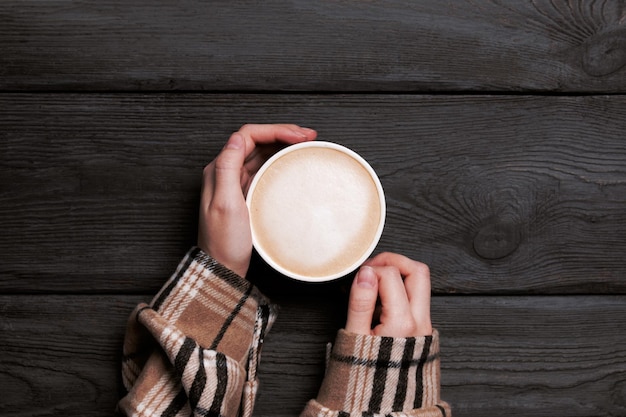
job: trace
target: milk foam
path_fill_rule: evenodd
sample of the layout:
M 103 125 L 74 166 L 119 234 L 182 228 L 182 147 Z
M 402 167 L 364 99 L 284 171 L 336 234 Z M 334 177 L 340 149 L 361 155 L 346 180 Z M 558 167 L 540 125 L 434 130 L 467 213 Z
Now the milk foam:
M 367 169 L 350 156 L 332 148 L 303 148 L 284 155 L 275 161 L 257 181 L 250 207 L 252 225 L 258 245 L 281 267 L 296 274 L 311 277 L 331 275 L 351 266 L 369 249 L 377 234 L 381 215 L 381 205 L 376 185 Z

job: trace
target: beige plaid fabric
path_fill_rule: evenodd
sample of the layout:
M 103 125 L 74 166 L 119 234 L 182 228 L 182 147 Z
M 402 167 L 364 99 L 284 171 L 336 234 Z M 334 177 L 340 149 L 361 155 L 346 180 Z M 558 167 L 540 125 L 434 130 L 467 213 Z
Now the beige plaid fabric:
M 449 417 L 451 413 L 449 405 L 440 399 L 440 382 L 439 336 L 436 330 L 432 336 L 416 338 L 397 338 L 356 335 L 340 329 L 330 356 L 325 377 L 317 399 L 310 401 L 300 417 L 412 416 L 417 417 Z
M 125 339 L 122 369 L 123 382 L 129 393 L 119 402 L 119 410 L 129 416 L 143 417 L 204 416 L 226 417 L 251 416 L 258 387 L 257 372 L 260 351 L 265 335 L 276 319 L 276 308 L 250 283 L 224 267 L 197 248 L 192 248 L 179 265 L 176 271 L 150 303 L 137 306 L 129 320 Z M 375 416 L 450 417 L 450 407 L 439 398 L 439 334 L 421 338 L 396 338 L 356 335 L 340 330 L 328 361 L 327 371 L 317 399 L 308 402 L 301 417 L 364 417 Z
M 247 281 L 221 265 L 197 248 L 193 248 L 179 265 L 176 271 L 149 305 L 139 305 L 129 319 L 124 346 L 124 355 L 122 367 L 123 382 L 129 393 L 119 402 L 119 409 L 129 416 L 145 417 L 164 416 L 224 416 L 251 416 L 258 385 L 256 374 L 262 340 L 276 318 L 276 308 Z

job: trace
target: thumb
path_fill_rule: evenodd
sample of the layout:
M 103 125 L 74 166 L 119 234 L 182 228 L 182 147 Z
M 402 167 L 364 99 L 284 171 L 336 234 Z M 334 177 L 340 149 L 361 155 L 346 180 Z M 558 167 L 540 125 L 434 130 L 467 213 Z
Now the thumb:
M 234 133 L 229 139 L 223 150 L 216 159 L 215 164 L 215 185 L 214 196 L 215 200 L 223 202 L 236 201 L 237 198 L 241 198 L 242 191 L 241 186 L 241 172 L 245 159 L 245 141 L 242 135 L 238 133 Z
M 367 335 L 371 334 L 372 322 L 378 295 L 378 279 L 373 268 L 368 266 L 361 267 L 354 280 L 350 292 L 345 330 L 353 333 Z

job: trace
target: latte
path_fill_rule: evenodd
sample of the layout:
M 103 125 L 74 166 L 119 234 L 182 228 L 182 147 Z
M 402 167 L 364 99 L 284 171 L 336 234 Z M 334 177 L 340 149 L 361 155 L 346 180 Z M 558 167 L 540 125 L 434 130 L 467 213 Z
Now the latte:
M 259 170 L 250 187 L 247 198 L 254 246 L 267 263 L 282 273 L 293 278 L 308 281 L 323 281 L 341 277 L 355 270 L 373 251 L 382 233 L 386 211 L 383 191 L 377 176 L 367 162 L 354 152 L 337 144 L 317 141 L 293 145 L 276 154 Z

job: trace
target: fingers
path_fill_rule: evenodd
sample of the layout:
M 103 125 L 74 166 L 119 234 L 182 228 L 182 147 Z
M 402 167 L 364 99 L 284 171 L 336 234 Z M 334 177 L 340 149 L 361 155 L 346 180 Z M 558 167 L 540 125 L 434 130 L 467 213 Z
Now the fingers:
M 373 316 L 375 311 L 378 294 L 378 279 L 372 267 L 363 266 L 358 272 L 353 282 L 351 289 L 349 298 L 347 319 L 345 329 L 349 332 L 367 335 L 371 334 Z
M 234 198 L 240 198 L 239 194 L 245 182 L 242 177 L 244 165 L 246 165 L 247 180 L 251 177 L 264 161 L 267 156 L 260 156 L 258 145 L 268 145 L 280 142 L 291 144 L 315 139 L 317 134 L 314 130 L 291 124 L 246 124 L 241 127 L 239 131 L 233 134 L 210 168 L 214 168 L 215 172 L 209 172 L 205 177 L 214 181 L 206 181 L 208 186 L 207 192 L 211 194 L 211 199 L 226 203 Z
M 395 337 L 411 337 L 417 335 L 417 324 L 412 314 L 410 305 L 401 275 L 395 266 L 363 266 L 357 274 L 353 282 L 348 303 L 348 316 L 346 322 L 346 331 L 358 334 Z M 372 328 L 376 311 L 380 313 L 379 323 Z M 376 302 L 380 299 L 380 307 Z
M 268 145 L 280 142 L 291 144 L 315 139 L 317 134 L 314 130 L 291 124 L 246 124 L 237 132 L 233 133 L 220 154 L 205 170 L 205 188 L 212 198 L 234 198 L 236 192 L 241 191 L 242 185 L 242 170 L 246 164 L 247 173 L 251 176 L 260 166 L 266 158 L 260 157 L 257 145 Z
M 417 262 L 412 272 L 405 277 L 404 281 L 409 301 L 410 308 L 417 325 L 417 332 L 421 335 L 428 335 L 432 333 L 432 327 L 430 314 L 431 292 L 430 272 L 426 265 Z
M 398 268 L 394 266 L 375 266 L 374 268 L 378 273 L 380 277 L 379 284 L 379 293 L 381 305 L 380 322 L 373 330 L 373 334 L 380 336 L 401 337 L 411 337 L 416 335 L 416 325 L 415 320 L 412 314 L 408 297 L 403 280 Z
M 391 320 L 399 320 L 410 319 L 409 314 L 410 314 L 409 303 L 404 283 L 398 269 L 393 266 L 375 266 L 374 269 L 377 273 L 379 277 L 379 293 L 382 310 L 381 311 L 381 321 L 387 317 Z
M 417 265 L 422 265 L 427 268 L 427 266 L 402 255 L 388 252 L 384 252 L 365 262 L 365 265 L 374 266 L 393 266 L 397 267 L 402 275 L 406 276 L 413 272 Z
M 354 333 L 367 335 L 374 334 L 383 336 L 402 337 L 412 336 L 415 330 L 414 322 L 412 318 L 409 303 L 402 279 L 397 268 L 390 266 L 363 266 L 357 273 L 350 292 L 346 330 Z M 372 329 L 372 325 L 377 307 L 377 298 L 380 298 L 380 324 Z
M 282 142 L 288 144 L 292 144 L 304 141 L 314 140 L 318 134 L 314 130 L 302 127 L 292 124 L 245 124 L 239 131 L 245 139 L 248 156 L 253 152 L 256 144 L 269 144 L 277 142 Z
M 239 132 L 244 138 L 246 146 L 246 157 L 243 171 L 242 186 L 245 193 L 252 178 L 265 161 L 284 146 L 306 141 L 314 140 L 317 136 L 317 132 L 311 129 L 302 127 L 292 124 L 247 124 L 242 126 Z
M 397 275 L 388 272 L 384 280 L 379 281 L 379 291 L 382 304 L 381 328 L 376 330 L 401 333 L 409 331 L 414 332 L 413 336 L 422 336 L 432 334 L 432 327 L 430 315 L 430 298 L 431 290 L 429 269 L 427 265 L 412 260 L 401 255 L 390 253 L 383 253 L 364 263 L 376 270 L 384 271 L 394 267 L 397 271 Z M 402 323 L 406 328 L 402 330 Z M 383 334 L 393 336 L 393 334 Z
M 398 268 L 399 272 L 404 278 L 404 286 L 413 311 L 415 315 L 424 315 L 425 308 L 430 306 L 430 296 L 431 292 L 430 275 L 430 271 L 427 265 L 398 254 L 392 253 L 381 253 L 364 264 L 372 266 L 387 266 L 392 265 Z

